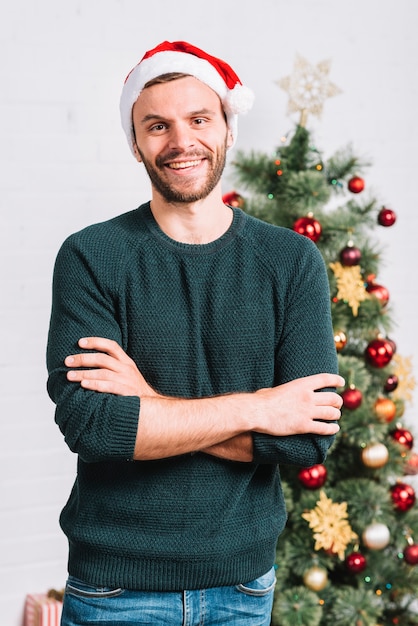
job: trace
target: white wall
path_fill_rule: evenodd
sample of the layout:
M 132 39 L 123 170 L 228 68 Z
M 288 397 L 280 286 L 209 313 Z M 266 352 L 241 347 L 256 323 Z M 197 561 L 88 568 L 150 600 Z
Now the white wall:
M 0 77 L 0 261 L 1 293 L 0 322 L 0 406 L 1 426 L 0 449 L 0 623 L 5 626 L 19 626 L 25 594 L 63 586 L 66 578 L 66 544 L 57 521 L 73 480 L 75 460 L 66 448 L 53 421 L 53 407 L 46 395 L 44 355 L 49 314 L 51 273 L 56 252 L 66 235 L 88 224 L 128 210 L 149 198 L 148 180 L 130 154 L 119 126 L 118 101 L 123 78 L 144 52 L 164 39 L 185 39 L 229 61 L 243 80 L 257 92 L 254 110 L 240 122 L 238 148 L 272 150 L 297 119 L 286 115 L 287 95 L 274 82 L 291 72 L 296 51 L 315 64 L 324 59 L 332 58 L 331 78 L 345 93 L 326 102 L 322 119 L 309 120 L 317 143 L 327 156 L 351 141 L 358 152 L 375 162 L 365 181 L 398 214 L 396 226 L 377 232 L 386 252 L 386 267 L 379 279 L 389 289 L 398 326 L 393 336 L 402 355 L 415 357 L 415 374 L 418 365 L 417 284 L 416 274 L 418 215 L 416 204 L 416 170 L 418 94 L 416 64 L 418 53 L 416 0 L 398 0 L 395 4 L 379 0 L 259 0 L 255 2 L 215 0 L 198 5 L 190 0 L 141 2 L 137 0 L 14 0 L 2 8 L 0 23 L 1 68 Z M 407 414 L 412 424 L 416 415 L 416 404 Z M 234 185 L 226 180 L 225 192 Z

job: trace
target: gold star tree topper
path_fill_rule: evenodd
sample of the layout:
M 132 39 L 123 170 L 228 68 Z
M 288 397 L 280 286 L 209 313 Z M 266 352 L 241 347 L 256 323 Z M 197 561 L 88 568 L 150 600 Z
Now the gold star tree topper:
M 315 550 L 324 549 L 338 555 L 340 560 L 344 560 L 345 550 L 350 543 L 358 538 L 357 534 L 353 531 L 348 521 L 347 502 L 335 503 L 326 496 L 325 492 L 321 489 L 320 498 L 317 502 L 315 508 L 306 513 L 302 514 L 302 518 L 309 522 L 309 526 L 314 532 L 315 546 Z
M 340 94 L 342 90 L 329 80 L 329 75 L 331 64 L 331 60 L 325 60 L 319 63 L 315 66 L 311 64 L 304 58 L 297 54 L 294 62 L 293 73 L 275 82 L 289 94 L 288 113 L 299 112 L 301 113 L 299 125 L 305 127 L 308 113 L 321 117 L 324 101 L 328 98 Z

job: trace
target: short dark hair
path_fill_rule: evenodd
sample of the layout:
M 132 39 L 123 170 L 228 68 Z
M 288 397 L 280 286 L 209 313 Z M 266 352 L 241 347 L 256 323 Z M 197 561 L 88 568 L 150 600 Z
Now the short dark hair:
M 168 72 L 170 73 L 165 73 L 152 79 L 145 83 L 143 90 L 157 84 L 161 84 L 182 78 L 191 76 L 190 74 L 179 72 Z

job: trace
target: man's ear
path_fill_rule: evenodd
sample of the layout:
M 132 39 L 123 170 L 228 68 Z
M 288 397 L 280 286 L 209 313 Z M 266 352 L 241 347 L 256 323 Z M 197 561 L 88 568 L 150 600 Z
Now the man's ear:
M 234 141 L 233 134 L 230 128 L 228 126 L 227 137 L 227 148 L 229 149 L 234 143 Z
M 137 145 L 136 140 L 134 140 L 133 147 L 134 154 L 137 161 L 140 163 L 142 162 L 142 158 Z

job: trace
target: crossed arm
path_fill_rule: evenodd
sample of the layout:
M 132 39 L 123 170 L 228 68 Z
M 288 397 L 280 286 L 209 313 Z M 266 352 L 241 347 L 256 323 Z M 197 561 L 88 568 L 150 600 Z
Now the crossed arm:
M 79 383 L 83 388 L 101 393 L 108 393 L 123 396 L 139 396 L 141 404 L 134 456 L 135 460 L 153 460 L 198 451 L 236 461 L 252 461 L 252 431 L 275 436 L 283 436 L 307 433 L 318 435 L 335 435 L 339 429 L 337 422 L 341 414 L 342 399 L 339 394 L 327 391 L 316 393 L 319 389 L 344 386 L 344 380 L 338 375 L 325 373 L 294 380 L 285 384 L 248 393 L 235 393 L 207 398 L 191 399 L 173 398 L 160 395 L 148 384 L 134 362 L 115 341 L 98 337 L 80 338 L 79 347 L 90 351 L 68 356 L 64 363 L 69 369 L 66 376 L 70 382 Z

